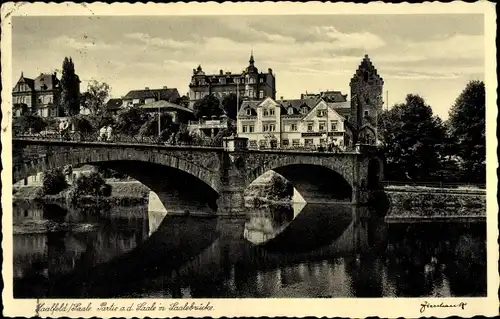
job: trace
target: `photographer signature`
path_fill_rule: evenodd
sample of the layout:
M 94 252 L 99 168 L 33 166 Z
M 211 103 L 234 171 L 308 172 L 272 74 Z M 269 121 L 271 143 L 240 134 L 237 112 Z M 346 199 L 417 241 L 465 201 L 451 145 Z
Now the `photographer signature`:
M 423 301 L 425 302 L 421 304 L 420 313 L 422 313 L 428 308 L 461 308 L 463 311 L 468 303 L 462 302 L 455 304 L 446 304 L 443 302 L 442 302 L 438 304 L 432 304 L 426 301 Z

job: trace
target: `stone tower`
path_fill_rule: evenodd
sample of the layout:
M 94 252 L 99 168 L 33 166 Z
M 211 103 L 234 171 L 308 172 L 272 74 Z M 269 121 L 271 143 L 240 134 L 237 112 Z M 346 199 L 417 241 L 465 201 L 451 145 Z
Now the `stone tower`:
M 376 144 L 378 114 L 382 110 L 383 104 L 383 97 L 382 99 L 384 81 L 380 76 L 367 55 L 366 54 L 361 63 L 350 81 L 351 99 L 351 109 L 350 122 L 354 127 L 356 132 L 354 138 L 354 143 Z

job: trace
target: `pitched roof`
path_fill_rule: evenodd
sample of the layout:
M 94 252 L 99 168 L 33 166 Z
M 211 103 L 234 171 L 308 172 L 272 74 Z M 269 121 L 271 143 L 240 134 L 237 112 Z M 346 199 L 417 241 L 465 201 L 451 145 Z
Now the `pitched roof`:
M 280 100 L 276 101 L 282 106 L 282 114 L 286 116 L 301 116 L 305 115 L 301 112 L 302 107 L 307 107 L 308 111 L 315 107 L 321 100 L 320 98 L 307 98 L 305 99 L 298 99 L 284 100 Z M 288 110 L 291 106 L 293 110 L 293 114 L 289 114 Z
M 346 100 L 347 95 L 342 94 L 340 91 L 323 91 L 325 92 L 321 92 L 322 97 L 328 102 L 345 102 Z
M 59 80 L 55 74 L 47 74 L 41 73 L 38 77 L 34 79 L 34 89 L 37 91 L 51 90 L 59 87 L 60 83 Z
M 123 100 L 121 99 L 117 98 L 119 99 L 111 99 L 107 102 L 105 106 L 107 110 L 111 111 L 116 110 L 121 108 Z
M 168 102 L 168 101 L 161 100 L 155 102 L 149 103 L 139 106 L 140 108 L 147 109 L 152 109 L 165 108 L 169 109 L 185 111 L 186 112 L 192 113 L 194 112 L 190 109 L 180 105 Z
M 155 98 L 157 99 L 159 95 L 161 100 L 165 100 L 171 102 L 176 102 L 177 99 L 180 98 L 180 94 L 176 88 L 165 88 L 161 89 L 153 89 L 133 90 L 127 93 L 122 99 L 142 99 Z
M 17 83 L 22 82 L 26 83 L 33 91 L 34 88 L 34 79 L 29 78 L 25 77 L 24 77 L 23 73 L 22 73 L 20 78 L 16 84 L 17 86 Z
M 249 116 L 255 116 L 257 115 L 256 108 L 263 102 L 261 101 L 243 101 L 242 105 L 240 107 L 238 114 L 238 116 L 248 116 L 246 110 L 249 109 L 251 110 L 251 115 Z

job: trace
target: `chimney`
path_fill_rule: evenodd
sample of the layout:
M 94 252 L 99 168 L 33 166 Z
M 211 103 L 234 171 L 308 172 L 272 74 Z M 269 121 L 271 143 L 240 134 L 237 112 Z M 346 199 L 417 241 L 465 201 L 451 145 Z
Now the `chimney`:
M 223 75 L 224 74 L 222 68 L 220 71 L 220 75 Z
M 145 87 L 145 90 L 149 90 L 149 87 Z
M 281 95 L 280 100 L 283 100 L 283 96 L 282 97 Z
M 268 72 L 269 74 L 273 74 L 273 70 L 270 68 L 268 68 Z
M 163 86 L 163 89 L 166 90 L 168 89 L 167 86 Z

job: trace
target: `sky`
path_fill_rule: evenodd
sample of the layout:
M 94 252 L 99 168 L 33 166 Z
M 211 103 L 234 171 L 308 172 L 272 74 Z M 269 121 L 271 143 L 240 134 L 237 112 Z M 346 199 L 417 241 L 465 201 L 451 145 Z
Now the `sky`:
M 366 53 L 384 80 L 384 101 L 388 92 L 388 106 L 403 102 L 408 93 L 421 95 L 441 118 L 446 119 L 451 106 L 470 80 L 485 80 L 484 20 L 482 15 L 435 14 L 431 15 L 306 15 L 272 16 L 151 16 L 12 17 L 12 80 L 15 84 L 23 71 L 26 77 L 34 78 L 40 74 L 56 71 L 60 74 L 64 57 L 72 57 L 76 71 L 82 81 L 81 90 L 85 91 L 90 79 L 108 83 L 111 88 L 110 97 L 120 97 L 134 89 L 170 87 L 178 89 L 181 95 L 187 93 L 193 69 L 200 64 L 207 73 L 218 73 L 220 69 L 236 73 L 246 68 L 252 49 L 256 66 L 265 73 L 271 67 L 276 75 L 277 99 L 282 96 L 286 99 L 299 98 L 301 93 L 337 90 L 350 95 L 349 82 Z

